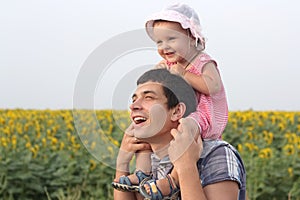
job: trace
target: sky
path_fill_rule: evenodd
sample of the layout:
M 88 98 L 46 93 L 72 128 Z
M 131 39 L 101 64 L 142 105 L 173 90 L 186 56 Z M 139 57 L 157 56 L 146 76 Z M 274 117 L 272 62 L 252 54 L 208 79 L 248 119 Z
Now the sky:
M 160 10 L 171 3 L 180 2 L 188 4 L 196 10 L 199 15 L 204 35 L 207 41 L 206 46 L 206 52 L 214 58 L 218 64 L 227 95 L 229 110 L 275 110 L 300 111 L 300 97 L 299 93 L 300 79 L 300 58 L 299 54 L 300 40 L 300 15 L 298 11 L 300 4 L 298 0 L 260 0 L 242 1 L 234 0 L 218 1 L 214 0 L 182 1 L 163 1 L 159 0 L 145 1 L 134 0 L 130 1 L 112 0 L 108 1 L 92 0 L 23 0 L 0 1 L 0 91 L 0 109 L 13 109 L 17 108 L 28 109 L 62 109 L 83 108 L 106 109 L 127 109 L 130 102 L 130 97 L 135 87 L 135 82 L 139 75 L 161 60 L 155 49 L 155 44 L 148 38 L 144 29 L 145 20 L 151 14 Z

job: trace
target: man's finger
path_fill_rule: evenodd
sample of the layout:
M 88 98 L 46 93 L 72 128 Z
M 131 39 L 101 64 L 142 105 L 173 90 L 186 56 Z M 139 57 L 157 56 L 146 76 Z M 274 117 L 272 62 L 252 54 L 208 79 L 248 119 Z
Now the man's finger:
M 171 133 L 172 137 L 175 139 L 178 133 L 178 130 L 176 129 L 172 129 L 170 133 Z
M 202 144 L 202 139 L 200 135 L 199 135 L 197 140 L 197 144 Z
M 136 151 L 143 150 L 151 150 L 151 146 L 147 143 L 137 143 L 139 144 L 135 144 L 135 149 Z
M 125 134 L 127 134 L 131 136 L 134 136 L 134 127 L 132 122 L 126 130 L 125 129 Z
M 179 121 L 181 125 L 182 129 L 182 134 L 189 134 L 189 130 L 190 131 L 188 126 L 186 122 L 186 119 L 185 118 L 181 118 L 183 119 L 179 119 L 181 120 Z
M 200 158 L 203 151 L 203 145 L 201 136 L 199 135 L 197 140 L 197 144 L 200 149 L 199 154 L 199 158 Z

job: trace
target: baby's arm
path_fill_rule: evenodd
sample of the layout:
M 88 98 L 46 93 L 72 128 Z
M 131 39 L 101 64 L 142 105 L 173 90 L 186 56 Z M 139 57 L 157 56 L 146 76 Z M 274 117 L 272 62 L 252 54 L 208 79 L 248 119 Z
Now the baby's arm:
M 161 61 L 157 66 L 156 68 L 165 68 L 169 69 L 171 73 L 180 75 L 181 76 L 196 90 L 201 93 L 208 95 L 214 94 L 214 93 L 218 92 L 221 88 L 221 78 L 219 73 L 214 62 L 208 62 L 203 68 L 202 74 L 198 75 L 191 73 L 184 68 L 184 67 L 179 64 L 175 63 L 168 63 L 168 65 L 166 61 Z
M 139 151 L 135 154 L 136 156 L 136 171 L 140 171 L 139 170 L 148 175 L 150 174 L 151 170 L 151 157 L 152 151 L 150 150 L 142 150 L 144 151 Z
M 197 75 L 190 72 L 186 71 L 183 76 L 186 81 L 196 90 L 201 93 L 203 93 L 207 95 L 209 95 L 213 94 L 217 92 L 221 89 L 221 78 L 219 73 L 214 62 L 208 62 L 203 68 L 202 74 L 201 75 Z

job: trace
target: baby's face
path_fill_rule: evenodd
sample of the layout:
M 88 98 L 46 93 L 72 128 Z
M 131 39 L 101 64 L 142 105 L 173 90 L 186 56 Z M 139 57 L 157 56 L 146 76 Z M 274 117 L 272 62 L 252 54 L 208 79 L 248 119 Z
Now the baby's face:
M 188 30 L 182 28 L 180 24 L 176 22 L 160 21 L 155 23 L 154 24 L 153 32 L 155 40 L 155 41 L 157 45 L 158 51 L 161 57 L 170 62 L 176 62 L 180 63 L 184 62 L 189 55 L 191 48 L 196 48 L 191 44 L 194 44 L 194 39 L 190 36 L 189 35 Z

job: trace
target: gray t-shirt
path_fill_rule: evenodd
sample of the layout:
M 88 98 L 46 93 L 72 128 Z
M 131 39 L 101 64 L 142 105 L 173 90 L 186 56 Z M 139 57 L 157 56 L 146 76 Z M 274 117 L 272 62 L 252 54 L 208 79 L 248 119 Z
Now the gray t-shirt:
M 203 151 L 201 157 L 197 163 L 198 168 L 199 172 L 199 176 L 203 187 L 207 185 L 226 180 L 236 181 L 238 184 L 240 189 L 239 196 L 238 200 L 245 200 L 246 196 L 246 173 L 244 165 L 242 160 L 239 154 L 235 148 L 225 141 L 221 140 L 203 140 Z M 168 156 L 167 156 L 160 160 L 159 157 L 154 154 L 151 155 L 152 169 L 152 175 L 154 179 L 161 179 L 171 172 L 173 166 Z

